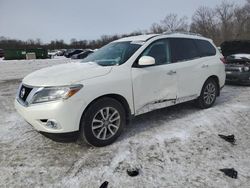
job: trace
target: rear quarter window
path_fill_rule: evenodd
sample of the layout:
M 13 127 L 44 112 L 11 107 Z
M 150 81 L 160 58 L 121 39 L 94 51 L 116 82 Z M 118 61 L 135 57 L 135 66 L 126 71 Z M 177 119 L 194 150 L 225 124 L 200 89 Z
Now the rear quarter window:
M 204 40 L 196 40 L 198 39 L 194 40 L 197 47 L 199 51 L 200 55 L 200 57 L 212 56 L 216 55 L 216 50 L 212 44 L 208 41 Z

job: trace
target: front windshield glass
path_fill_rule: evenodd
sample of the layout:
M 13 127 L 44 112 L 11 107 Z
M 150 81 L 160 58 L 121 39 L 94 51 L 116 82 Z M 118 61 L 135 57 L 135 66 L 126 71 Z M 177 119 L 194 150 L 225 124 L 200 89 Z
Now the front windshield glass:
M 141 46 L 141 44 L 137 44 L 130 41 L 131 42 L 118 42 L 110 43 L 107 45 L 101 48 L 92 54 L 85 58 L 82 62 L 95 62 L 100 65 L 105 66 L 119 65 L 125 63 Z

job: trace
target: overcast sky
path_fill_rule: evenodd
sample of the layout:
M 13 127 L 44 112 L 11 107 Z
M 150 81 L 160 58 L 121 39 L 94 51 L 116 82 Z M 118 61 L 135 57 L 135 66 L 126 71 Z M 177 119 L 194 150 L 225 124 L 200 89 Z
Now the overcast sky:
M 82 39 L 95 39 L 105 34 L 109 35 L 114 34 L 128 33 L 140 29 L 149 29 L 152 23 L 161 21 L 168 13 L 176 13 L 181 16 L 187 15 L 190 19 L 193 13 L 198 7 L 203 5 L 213 7 L 218 4 L 220 0 L 149 0 L 0 0 L 0 36 L 3 36 L 23 40 L 40 38 L 44 42 L 57 39 L 63 39 L 67 42 L 69 42 L 71 38 Z M 239 4 L 243 4 L 246 0 L 230 0 Z

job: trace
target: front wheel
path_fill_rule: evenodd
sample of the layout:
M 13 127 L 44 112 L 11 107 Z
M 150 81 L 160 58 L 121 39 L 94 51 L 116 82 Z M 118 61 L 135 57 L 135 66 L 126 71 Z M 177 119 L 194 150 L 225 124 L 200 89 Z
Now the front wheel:
M 87 110 L 84 114 L 81 120 L 80 131 L 80 139 L 85 141 L 92 146 L 101 147 L 111 144 L 119 137 L 124 127 L 126 122 L 125 111 L 121 103 L 114 99 L 110 98 L 102 98 L 93 103 Z
M 203 109 L 209 108 L 215 103 L 217 95 L 218 95 L 218 87 L 216 81 L 213 79 L 208 79 L 203 86 L 201 93 L 199 97 L 196 101 L 196 102 L 198 106 L 199 107 Z

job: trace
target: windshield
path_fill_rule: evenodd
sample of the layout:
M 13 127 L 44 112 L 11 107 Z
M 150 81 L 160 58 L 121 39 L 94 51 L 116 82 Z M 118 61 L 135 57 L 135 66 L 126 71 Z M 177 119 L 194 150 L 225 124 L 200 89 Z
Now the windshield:
M 107 45 L 98 50 L 84 59 L 82 62 L 95 62 L 99 64 L 100 65 L 105 66 L 120 65 L 126 62 L 141 46 L 140 44 L 136 44 L 132 42 L 113 42 L 115 43 L 110 43 Z

